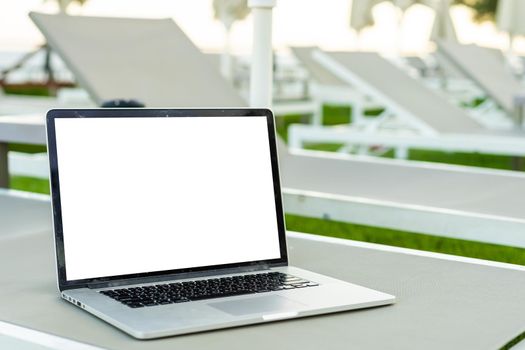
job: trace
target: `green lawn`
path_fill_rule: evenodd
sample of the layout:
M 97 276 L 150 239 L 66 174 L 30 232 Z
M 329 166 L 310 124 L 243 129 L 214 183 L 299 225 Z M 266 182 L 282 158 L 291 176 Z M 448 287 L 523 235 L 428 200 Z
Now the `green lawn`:
M 287 229 L 290 230 L 315 234 L 416 249 L 484 259 L 525 265 L 525 249 L 446 238 L 417 233 L 407 232 L 326 220 L 287 215 Z M 502 169 L 511 169 L 512 161 L 510 157 L 475 154 L 451 153 L 421 150 L 410 150 L 410 159 L 479 166 Z M 15 176 L 11 178 L 11 186 L 13 189 L 49 194 L 49 185 L 47 180 Z M 349 123 L 350 119 L 350 107 L 324 106 L 325 124 Z M 287 128 L 291 123 L 308 122 L 308 118 L 297 114 L 277 119 L 277 131 L 283 138 L 287 140 Z M 45 147 L 39 146 L 16 145 L 10 145 L 11 150 L 33 153 L 40 152 L 45 152 Z M 320 150 L 335 151 L 342 145 L 324 144 L 322 145 L 311 145 L 311 148 Z M 371 116 L 380 112 L 380 110 L 369 111 Z M 392 152 L 387 152 L 383 156 L 392 158 Z
M 37 193 L 48 194 L 50 193 L 49 185 L 49 181 L 44 179 L 40 179 L 22 176 L 11 176 L 10 181 L 10 187 L 14 189 L 31 192 Z M 19 144 L 13 143 L 9 145 L 9 150 L 12 151 L 28 153 L 34 154 L 35 153 L 43 153 L 47 151 L 46 146 L 39 145 L 35 145 Z
M 9 147 L 9 151 L 28 153 L 34 154 L 35 153 L 43 153 L 47 152 L 47 150 L 46 146 L 40 145 L 30 145 L 24 144 L 12 143 L 7 147 Z
M 18 190 L 31 192 L 45 194 L 50 194 L 49 181 L 47 180 L 28 177 L 22 176 L 10 176 L 10 188 Z
M 20 85 L 16 86 L 4 86 L 3 89 L 5 94 L 20 95 L 43 96 L 47 97 L 54 95 L 52 91 L 48 88 L 44 86 L 32 85 Z
M 446 152 L 429 150 L 423 150 L 413 149 L 409 151 L 409 159 L 414 160 L 435 162 L 442 163 L 462 165 L 473 166 L 497 169 L 525 171 L 525 157 L 515 157 L 499 155 L 495 155 L 475 153 Z M 522 160 L 517 162 L 518 166 L 514 166 L 515 159 L 520 159 Z
M 423 234 L 367 226 L 334 221 L 322 219 L 316 219 L 286 214 L 286 220 L 287 230 L 303 232 L 320 235 L 388 245 L 414 249 L 469 257 L 504 262 L 516 264 L 525 265 L 525 249 L 504 246 L 456 239 L 446 238 Z

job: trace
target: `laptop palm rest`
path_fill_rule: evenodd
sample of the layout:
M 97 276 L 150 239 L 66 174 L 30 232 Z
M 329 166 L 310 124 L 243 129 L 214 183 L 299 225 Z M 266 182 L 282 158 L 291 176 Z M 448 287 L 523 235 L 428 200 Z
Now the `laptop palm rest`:
M 305 305 L 281 296 L 274 295 L 272 296 L 265 296 L 257 297 L 241 300 L 211 303 L 207 305 L 234 316 L 239 316 L 249 314 L 273 312 L 279 312 L 296 309 Z

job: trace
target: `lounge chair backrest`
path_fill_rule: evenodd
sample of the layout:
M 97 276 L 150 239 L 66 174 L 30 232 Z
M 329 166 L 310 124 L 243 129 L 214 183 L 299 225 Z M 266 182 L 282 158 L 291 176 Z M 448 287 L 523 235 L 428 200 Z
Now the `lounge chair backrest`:
M 330 86 L 345 86 L 349 85 L 335 75 L 333 74 L 312 58 L 312 53 L 319 48 L 311 46 L 309 47 L 292 47 L 290 48 L 293 54 L 306 69 L 309 73 L 311 78 L 317 83 L 321 85 Z
M 219 72 L 205 55 L 201 53 L 172 19 L 147 19 L 113 18 L 58 15 L 30 13 L 31 18 L 44 35 L 51 46 L 62 58 L 75 75 L 79 82 L 99 105 L 103 101 L 120 98 L 140 100 L 148 107 L 179 107 L 192 106 L 209 107 L 244 106 L 245 102 L 228 82 L 223 79 Z
M 212 59 L 201 52 L 171 19 L 145 19 L 84 17 L 31 13 L 30 17 L 35 22 L 50 44 L 59 54 L 78 79 L 80 85 L 84 87 L 98 103 L 117 98 L 134 98 L 145 103 L 147 107 L 243 107 L 248 105 L 229 82 L 222 77 Z M 282 159 L 288 155 L 287 147 L 282 140 L 278 139 L 279 156 Z
M 326 57 L 340 69 L 349 83 L 367 90 L 365 92 L 381 100 L 398 113 L 417 121 L 438 133 L 466 133 L 477 132 L 484 129 L 476 121 L 469 116 L 459 107 L 454 105 L 444 96 L 437 92 L 431 90 L 424 85 L 401 70 L 376 53 L 366 52 L 333 52 L 319 54 Z
M 439 51 L 451 61 L 460 70 L 477 84 L 499 105 L 508 113 L 512 114 L 514 111 L 514 102 L 513 100 L 516 95 L 522 94 L 525 90 L 519 82 L 513 75 L 509 67 L 506 66 L 504 58 L 501 53 L 495 50 L 481 47 L 474 45 L 463 45 L 452 42 L 442 41 L 438 43 Z
M 433 53 L 432 56 L 436 63 L 441 75 L 446 79 L 452 79 L 463 80 L 468 79 L 466 75 L 461 71 L 458 67 L 445 57 L 443 53 L 438 50 Z

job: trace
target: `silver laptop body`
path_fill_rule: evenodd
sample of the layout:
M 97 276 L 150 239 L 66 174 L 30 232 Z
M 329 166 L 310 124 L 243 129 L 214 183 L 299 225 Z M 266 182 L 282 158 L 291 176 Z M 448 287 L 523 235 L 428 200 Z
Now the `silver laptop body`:
M 393 296 L 288 265 L 273 115 L 265 109 L 91 109 L 87 110 L 50 110 L 46 119 L 50 165 L 58 286 L 62 298 L 100 318 L 136 338 L 148 339 L 390 304 L 396 300 Z

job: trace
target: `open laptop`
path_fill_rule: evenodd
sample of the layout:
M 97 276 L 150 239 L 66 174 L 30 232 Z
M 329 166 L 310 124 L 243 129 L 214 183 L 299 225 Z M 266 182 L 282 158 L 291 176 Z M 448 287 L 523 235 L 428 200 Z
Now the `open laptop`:
M 62 298 L 102 319 L 136 338 L 154 338 L 389 304 L 394 302 L 394 296 L 290 266 L 288 262 L 273 115 L 268 109 L 91 109 L 87 110 L 50 110 L 46 117 L 59 291 Z

